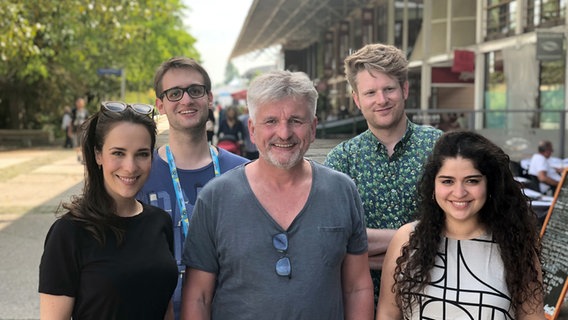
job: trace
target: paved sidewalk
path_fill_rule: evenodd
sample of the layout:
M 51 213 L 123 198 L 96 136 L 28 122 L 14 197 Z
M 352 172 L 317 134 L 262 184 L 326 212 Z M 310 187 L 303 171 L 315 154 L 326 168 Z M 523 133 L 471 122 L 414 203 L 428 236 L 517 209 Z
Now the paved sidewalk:
M 72 150 L 37 149 L 39 150 L 18 150 L 0 153 L 0 171 L 3 175 L 11 170 L 25 170 L 27 165 L 31 167 L 31 171 L 26 171 L 6 180 L 0 180 L 0 258 L 0 319 L 39 319 L 39 303 L 37 291 L 39 261 L 43 247 L 43 242 L 48 229 L 55 217 L 54 213 L 60 202 L 81 191 L 83 176 L 83 166 L 76 161 L 76 153 Z M 33 162 L 41 161 L 54 161 L 38 167 L 33 166 Z

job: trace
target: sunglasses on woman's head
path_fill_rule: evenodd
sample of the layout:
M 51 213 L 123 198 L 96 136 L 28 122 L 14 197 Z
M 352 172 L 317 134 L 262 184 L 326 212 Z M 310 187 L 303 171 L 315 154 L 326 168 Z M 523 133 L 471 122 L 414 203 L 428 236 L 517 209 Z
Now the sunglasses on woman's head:
M 137 103 L 133 104 L 127 104 L 123 102 L 119 101 L 106 101 L 101 103 L 101 110 L 104 110 L 112 112 L 122 112 L 129 108 L 138 113 L 144 115 L 149 115 L 153 118 L 154 112 L 154 107 L 150 105 Z

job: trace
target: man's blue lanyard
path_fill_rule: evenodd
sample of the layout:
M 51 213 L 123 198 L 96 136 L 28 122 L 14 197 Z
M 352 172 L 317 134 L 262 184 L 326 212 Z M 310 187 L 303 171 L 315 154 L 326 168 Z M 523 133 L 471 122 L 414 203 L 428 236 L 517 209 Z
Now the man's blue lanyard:
M 176 167 L 174 158 L 170 148 L 169 144 L 166 144 L 166 154 L 173 184 L 176 193 L 176 197 L 181 214 L 181 221 L 185 238 L 187 236 L 189 223 L 188 215 L 184 197 Z M 214 168 L 215 177 L 221 175 L 219 161 L 216 150 L 213 146 L 209 146 Z

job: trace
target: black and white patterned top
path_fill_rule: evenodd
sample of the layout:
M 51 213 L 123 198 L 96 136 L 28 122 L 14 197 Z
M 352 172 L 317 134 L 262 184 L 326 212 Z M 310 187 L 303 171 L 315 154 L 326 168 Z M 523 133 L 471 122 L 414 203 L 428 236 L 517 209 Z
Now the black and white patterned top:
M 419 298 L 419 306 L 413 309 L 413 314 L 404 316 L 408 319 L 480 319 L 503 320 L 514 319 L 515 312 L 512 308 L 510 295 L 506 285 L 504 268 L 498 244 L 492 241 L 491 235 L 484 235 L 475 239 L 467 240 L 459 240 L 444 238 L 441 243 L 434 267 L 431 272 L 432 283 L 426 287 Z

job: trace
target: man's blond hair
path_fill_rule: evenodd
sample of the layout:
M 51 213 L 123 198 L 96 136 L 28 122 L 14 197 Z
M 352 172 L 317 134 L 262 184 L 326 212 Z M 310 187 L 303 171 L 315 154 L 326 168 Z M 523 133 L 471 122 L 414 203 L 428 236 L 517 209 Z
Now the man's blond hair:
M 374 71 L 382 72 L 392 77 L 396 78 L 402 89 L 408 78 L 408 62 L 405 53 L 394 46 L 377 43 L 378 44 L 369 44 L 358 50 L 347 57 L 344 61 L 346 77 L 353 90 L 357 93 L 358 91 L 356 79 L 358 73 L 364 70 L 369 72 Z

